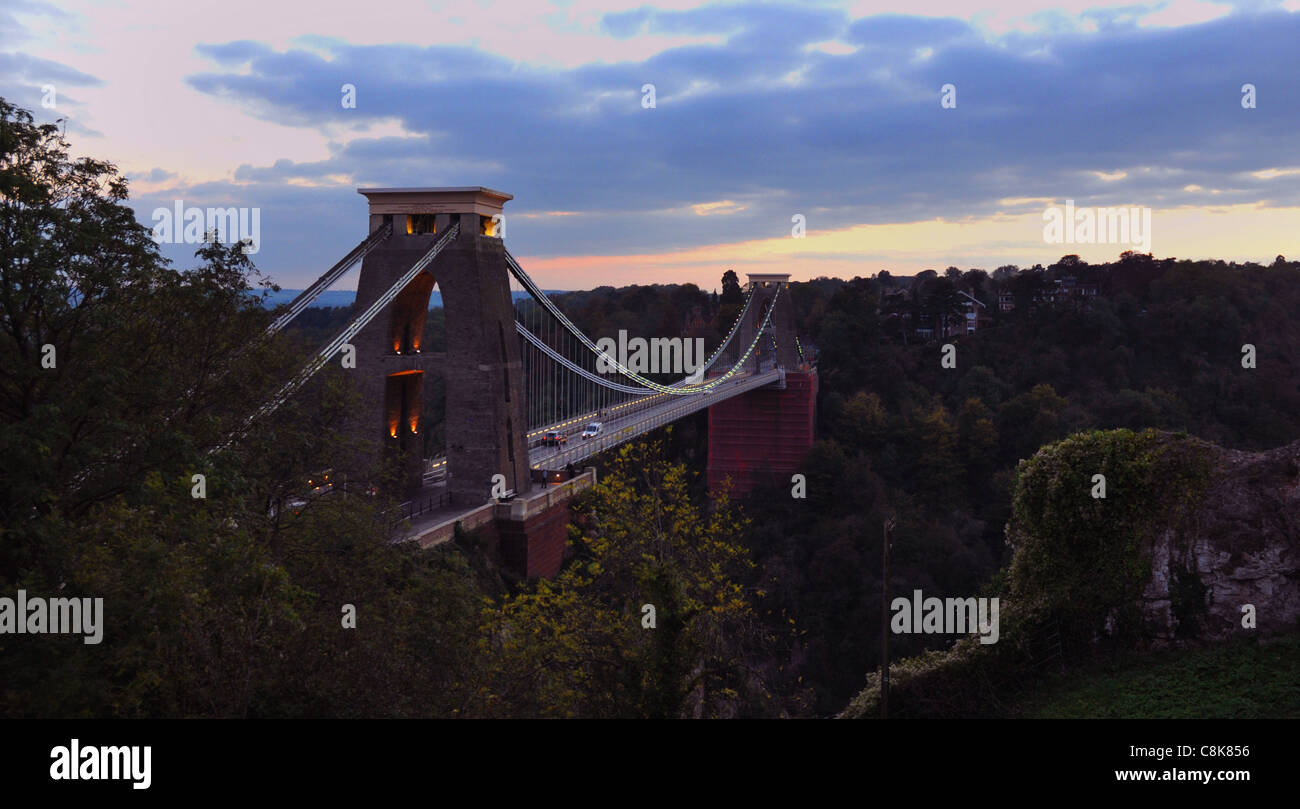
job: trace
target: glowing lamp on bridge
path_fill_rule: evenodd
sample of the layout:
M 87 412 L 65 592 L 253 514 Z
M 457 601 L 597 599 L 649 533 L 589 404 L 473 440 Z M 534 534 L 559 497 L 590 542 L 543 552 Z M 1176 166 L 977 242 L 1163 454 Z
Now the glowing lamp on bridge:
M 424 213 L 422 214 L 408 214 L 406 217 L 406 233 L 410 235 L 436 234 L 436 217 L 432 214 Z

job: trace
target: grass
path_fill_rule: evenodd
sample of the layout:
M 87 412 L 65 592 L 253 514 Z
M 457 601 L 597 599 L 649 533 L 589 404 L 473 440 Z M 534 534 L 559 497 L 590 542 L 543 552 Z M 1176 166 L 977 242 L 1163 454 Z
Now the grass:
M 1020 702 L 1016 714 L 1037 718 L 1300 718 L 1300 635 L 1264 641 L 1243 641 L 1208 649 L 1166 651 L 1141 655 L 1129 655 L 1108 664 L 1065 676 Z

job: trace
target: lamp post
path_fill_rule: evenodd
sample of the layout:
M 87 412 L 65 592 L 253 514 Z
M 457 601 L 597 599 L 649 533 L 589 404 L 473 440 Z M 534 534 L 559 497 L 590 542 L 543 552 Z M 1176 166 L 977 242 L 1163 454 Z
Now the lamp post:
M 883 562 L 882 566 L 881 636 L 882 649 L 881 664 L 881 719 L 888 719 L 888 700 L 890 684 L 889 673 L 890 664 L 889 653 L 889 560 L 890 534 L 896 523 L 896 516 L 892 515 L 884 521 L 883 530 L 882 554 Z

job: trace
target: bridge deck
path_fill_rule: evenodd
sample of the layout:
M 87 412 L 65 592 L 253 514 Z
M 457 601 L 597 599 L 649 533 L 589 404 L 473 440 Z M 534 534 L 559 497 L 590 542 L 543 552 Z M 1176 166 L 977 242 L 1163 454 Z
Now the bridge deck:
M 539 487 L 524 495 L 505 502 L 490 501 L 477 506 L 454 506 L 445 504 L 445 482 L 424 487 L 420 495 L 433 503 L 435 507 L 409 518 L 409 526 L 400 531 L 395 542 L 416 541 L 424 548 L 452 539 L 457 522 L 464 531 L 473 531 L 496 519 L 524 520 L 558 503 L 562 503 L 595 483 L 595 472 L 590 470 L 574 478 L 558 484 Z
M 759 387 L 783 383 L 784 375 L 780 369 L 768 369 L 757 373 L 740 373 L 706 393 L 689 396 L 654 397 L 651 401 L 627 403 L 625 414 L 572 420 L 559 429 L 571 436 L 567 444 L 558 448 L 538 446 L 530 449 L 530 464 L 533 469 L 560 470 L 680 418 Z M 449 538 L 454 523 L 459 522 L 469 531 L 485 520 L 509 513 L 509 505 L 490 502 L 476 506 L 455 506 L 446 502 L 445 459 L 434 459 L 434 470 L 425 475 L 425 485 L 417 496 L 405 505 L 409 514 L 409 528 L 401 532 L 397 541 L 419 540 L 422 545 L 436 544 Z M 548 485 L 535 490 L 522 499 L 530 504 L 542 497 L 548 505 L 554 496 L 546 494 L 557 487 Z M 557 489 L 566 497 L 594 482 L 584 477 L 582 481 L 568 481 Z M 587 424 L 598 420 L 603 422 L 602 434 L 584 441 L 578 437 Z
M 665 396 L 659 401 L 642 408 L 631 408 L 627 415 L 614 415 L 602 419 L 594 415 L 590 418 L 577 420 L 562 429 L 570 438 L 563 446 L 538 446 L 530 449 L 530 466 L 534 469 L 558 470 L 628 441 L 666 424 L 755 388 L 784 382 L 783 372 L 778 369 L 769 369 L 758 373 L 738 373 L 708 392 L 689 396 Z M 580 435 L 586 424 L 593 421 L 602 421 L 602 433 L 591 439 L 581 439 Z

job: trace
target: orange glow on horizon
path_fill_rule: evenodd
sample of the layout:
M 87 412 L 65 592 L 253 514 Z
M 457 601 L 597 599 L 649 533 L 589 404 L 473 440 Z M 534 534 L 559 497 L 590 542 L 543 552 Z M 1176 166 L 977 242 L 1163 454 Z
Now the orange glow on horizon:
M 520 263 L 541 286 L 562 289 L 589 289 L 604 285 L 695 283 L 707 292 L 718 288 L 723 271 L 733 269 L 743 278 L 746 273 L 788 272 L 794 282 L 823 276 L 847 279 L 886 270 L 895 275 L 913 275 L 927 269 L 942 271 L 946 267 L 994 269 L 1009 263 L 1025 268 L 1038 263 L 1047 265 L 1072 252 L 1091 264 L 1116 260 L 1121 252 L 1139 247 L 1127 244 L 1047 243 L 1043 237 L 1043 209 L 1063 200 L 1004 200 L 1009 210 L 977 218 L 858 225 L 820 232 L 811 216 L 805 238 L 792 238 L 787 231 L 772 238 L 720 243 L 656 253 L 519 257 Z M 1151 252 L 1158 258 L 1216 259 L 1270 263 L 1276 255 L 1296 253 L 1292 234 L 1300 207 L 1265 207 L 1251 203 L 1226 206 L 1153 209 Z

